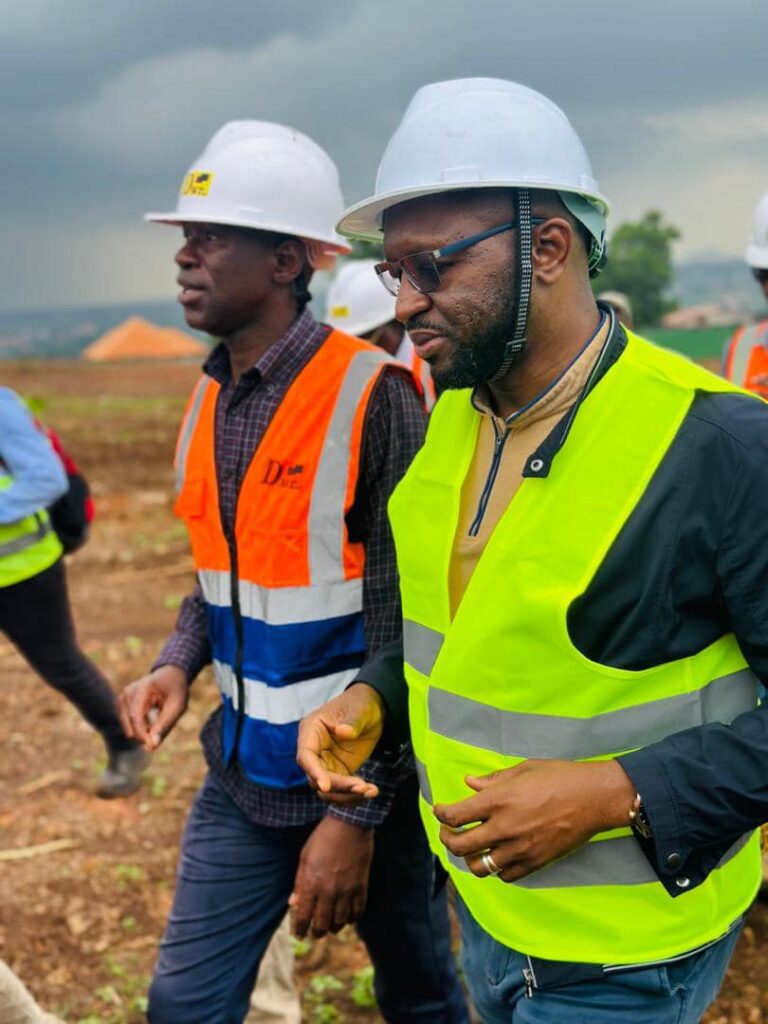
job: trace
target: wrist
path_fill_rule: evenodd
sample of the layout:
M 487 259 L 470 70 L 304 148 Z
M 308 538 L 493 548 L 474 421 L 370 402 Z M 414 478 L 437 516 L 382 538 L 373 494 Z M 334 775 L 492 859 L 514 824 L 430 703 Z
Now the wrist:
M 374 700 L 383 718 L 386 710 L 386 704 L 381 694 L 375 687 L 361 679 L 357 679 L 348 686 L 346 692 L 364 700 Z
M 592 763 L 598 777 L 598 784 L 595 796 L 595 803 L 599 824 L 599 832 L 627 826 L 632 824 L 631 812 L 635 804 L 637 793 L 635 786 L 618 761 L 610 760 Z
M 351 839 L 358 838 L 366 838 L 373 835 L 374 831 L 373 827 L 351 822 L 342 817 L 338 816 L 338 811 L 344 811 L 343 807 L 336 808 L 329 806 L 327 810 L 326 815 L 321 824 L 325 825 L 326 829 L 339 835 L 343 835 Z

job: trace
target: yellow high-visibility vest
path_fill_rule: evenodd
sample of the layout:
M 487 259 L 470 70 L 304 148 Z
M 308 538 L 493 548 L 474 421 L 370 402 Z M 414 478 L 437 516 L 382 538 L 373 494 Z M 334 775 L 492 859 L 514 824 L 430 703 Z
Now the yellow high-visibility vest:
M 0 587 L 6 587 L 30 578 L 50 567 L 63 553 L 62 545 L 52 527 L 48 513 L 43 509 L 15 523 L 0 526 Z M 8 474 L 0 471 L 0 489 L 5 489 L 11 485 L 12 477 Z
M 726 635 L 692 656 L 639 671 L 621 670 L 591 661 L 571 643 L 566 615 L 574 599 L 584 593 L 672 443 L 697 391 L 741 391 L 691 363 L 630 335 L 626 351 L 583 402 L 568 438 L 545 479 L 525 478 L 487 543 L 453 619 L 450 614 L 448 579 L 463 483 L 474 454 L 480 419 L 466 391 L 444 393 L 432 414 L 426 442 L 389 502 L 401 581 L 410 721 L 421 786 L 421 811 L 428 838 L 476 921 L 499 942 L 539 958 L 607 964 L 635 964 L 678 955 L 723 935 L 753 899 L 760 881 L 759 843 L 755 833 L 739 837 L 704 883 L 673 899 L 662 886 L 629 827 L 598 835 L 578 850 L 512 884 L 470 874 L 463 859 L 447 855 L 430 805 L 457 801 L 472 795 L 463 778 L 517 765 L 526 758 L 604 759 L 648 745 L 680 730 L 706 722 L 727 722 L 756 705 L 756 682 L 733 635 Z

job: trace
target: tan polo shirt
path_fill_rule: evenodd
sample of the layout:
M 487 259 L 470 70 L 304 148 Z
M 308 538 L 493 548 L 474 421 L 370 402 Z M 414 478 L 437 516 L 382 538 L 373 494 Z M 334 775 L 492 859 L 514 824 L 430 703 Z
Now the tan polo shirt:
M 521 483 L 523 470 L 529 457 L 544 441 L 562 417 L 578 398 L 602 349 L 609 327 L 607 320 L 592 340 L 559 378 L 528 407 L 504 419 L 494 414 L 490 407 L 488 389 L 478 389 L 472 400 L 482 416 L 474 455 L 462 488 L 459 519 L 451 560 L 449 581 L 452 616 L 456 611 L 470 578 L 490 536 Z M 498 441 L 500 451 L 494 476 L 494 452 Z

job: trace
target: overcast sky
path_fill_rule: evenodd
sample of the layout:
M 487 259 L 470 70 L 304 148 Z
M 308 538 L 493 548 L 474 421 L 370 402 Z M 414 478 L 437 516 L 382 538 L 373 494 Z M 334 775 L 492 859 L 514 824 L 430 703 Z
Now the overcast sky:
M 0 22 L 0 121 L 2 141 L 0 191 L 4 236 L 0 310 L 173 297 L 176 229 L 142 224 L 143 211 L 170 208 L 184 172 L 216 128 L 233 117 L 279 120 L 307 132 L 335 157 L 349 202 L 370 194 L 379 157 L 416 87 L 433 80 L 476 75 L 504 76 L 543 91 L 565 109 L 584 141 L 602 190 L 613 203 L 612 224 L 658 206 L 683 233 L 679 256 L 715 251 L 735 256 L 742 253 L 755 200 L 768 189 L 768 3 L 764 0 L 549 0 L 121 0 L 4 0 Z

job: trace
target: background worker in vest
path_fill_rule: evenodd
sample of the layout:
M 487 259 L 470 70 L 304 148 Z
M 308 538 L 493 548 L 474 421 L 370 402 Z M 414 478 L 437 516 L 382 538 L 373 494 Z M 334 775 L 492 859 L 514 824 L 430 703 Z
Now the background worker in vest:
M 331 326 L 368 341 L 377 346 L 411 369 L 418 390 L 428 412 L 435 405 L 436 393 L 428 364 L 419 358 L 403 326 L 395 317 L 395 298 L 381 287 L 375 271 L 376 260 L 361 259 L 348 261 L 341 266 L 335 275 L 328 292 L 325 322 Z
M 738 328 L 726 347 L 723 360 L 723 374 L 727 379 L 768 399 L 768 317 L 755 323 Z M 745 259 L 764 295 L 768 300 L 768 193 L 761 198 L 754 212 L 752 230 L 745 254 Z
M 96 794 L 106 798 L 130 795 L 139 787 L 142 770 L 148 759 L 145 750 L 124 735 L 118 715 L 116 698 L 105 678 L 77 645 L 68 596 L 62 545 L 53 528 L 46 508 L 67 491 L 67 479 L 62 463 L 18 396 L 8 388 L 0 387 L 0 629 L 45 682 L 65 696 L 100 734 L 107 749 L 108 763 L 97 783 Z
M 607 290 L 600 292 L 597 296 L 597 301 L 611 308 L 617 318 L 625 328 L 634 329 L 634 322 L 632 305 L 627 295 L 621 292 L 612 290 Z
M 397 313 L 442 391 L 423 447 L 390 501 L 404 613 L 404 641 L 383 647 L 359 672 L 359 682 L 302 723 L 299 760 L 325 798 L 376 790 L 348 773 L 377 746 L 385 720 L 395 745 L 410 730 L 419 769 L 425 831 L 458 890 L 465 970 L 475 1003 L 484 1022 L 694 1024 L 715 995 L 761 875 L 757 826 L 768 817 L 768 711 L 756 705 L 757 680 L 768 680 L 768 428 L 768 408 L 747 393 L 626 331 L 592 296 L 589 276 L 601 267 L 606 207 L 584 150 L 566 116 L 545 97 L 523 86 L 490 78 L 427 85 L 413 100 L 381 160 L 375 196 L 348 210 L 338 227 L 347 236 L 383 239 L 382 282 L 397 295 Z
M 321 935 L 355 921 L 376 968 L 376 994 L 386 1020 L 460 1022 L 467 1019 L 452 959 L 444 894 L 433 896 L 431 856 L 418 825 L 416 780 L 407 756 L 399 767 L 369 762 L 367 773 L 377 780 L 383 797 L 365 809 L 326 807 L 310 789 L 295 761 L 298 719 L 346 687 L 367 655 L 400 632 L 394 551 L 386 515 L 387 499 L 423 440 L 424 412 L 411 377 L 375 347 L 317 323 L 307 307 L 311 274 L 349 249 L 333 228 L 343 206 L 336 168 L 325 152 L 306 136 L 285 126 L 256 121 L 230 123 L 219 131 L 186 175 L 176 211 L 147 218 L 182 226 L 185 239 L 175 258 L 187 324 L 221 338 L 189 403 L 177 449 L 178 513 L 187 520 L 199 587 L 183 604 L 177 626 L 151 673 L 126 689 L 121 706 L 127 730 L 153 750 L 184 712 L 191 681 L 212 660 L 222 699 L 201 737 L 210 771 L 187 819 L 173 906 L 148 1000 L 151 1024 L 230 1024 L 243 1019 L 261 956 L 291 902 L 297 935 Z

